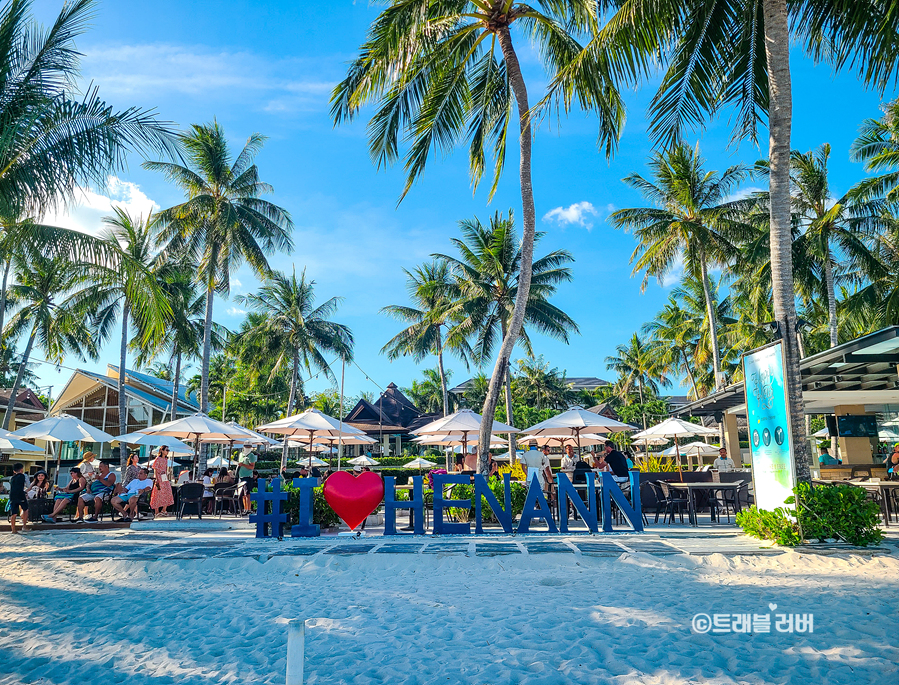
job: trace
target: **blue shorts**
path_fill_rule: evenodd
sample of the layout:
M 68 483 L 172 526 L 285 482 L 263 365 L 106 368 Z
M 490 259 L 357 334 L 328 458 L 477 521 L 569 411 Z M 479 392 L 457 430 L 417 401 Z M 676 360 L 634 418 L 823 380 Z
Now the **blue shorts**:
M 133 492 L 126 492 L 121 494 L 117 496 L 120 498 L 123 503 L 127 503 L 131 498 L 139 496 L 139 493 Z

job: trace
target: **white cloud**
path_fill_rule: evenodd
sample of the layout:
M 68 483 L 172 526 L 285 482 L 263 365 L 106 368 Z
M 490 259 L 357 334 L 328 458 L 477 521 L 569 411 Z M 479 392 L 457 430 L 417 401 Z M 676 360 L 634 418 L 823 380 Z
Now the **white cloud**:
M 756 193 L 765 192 L 767 189 L 751 186 L 737 190 L 724 198 L 724 202 L 732 202 L 738 200 L 747 198 Z
M 247 312 L 235 306 L 230 306 L 226 311 L 227 314 L 231 316 L 241 316 L 246 314 Z
M 86 49 L 82 61 L 82 72 L 86 80 L 96 82 L 104 94 L 122 95 L 138 101 L 155 103 L 170 94 L 207 99 L 220 96 L 230 101 L 250 98 L 262 110 L 273 112 L 291 112 L 325 107 L 334 84 L 322 77 L 323 66 L 317 59 L 285 58 L 273 61 L 251 52 L 233 52 L 200 46 L 161 44 L 139 44 L 135 45 L 101 45 Z
M 543 216 L 543 220 L 550 222 L 554 221 L 560 225 L 579 225 L 589 230 L 592 228 L 593 224 L 588 217 L 593 216 L 598 216 L 599 212 L 589 201 L 582 201 L 565 207 L 560 206 L 549 211 Z
M 40 219 L 43 223 L 76 230 L 95 235 L 102 233 L 105 229 L 102 219 L 112 214 L 114 207 L 120 207 L 134 217 L 147 217 L 151 212 L 159 209 L 159 205 L 146 195 L 137 184 L 121 180 L 115 176 L 109 176 L 106 188 L 102 192 L 80 187 L 76 193 L 75 203 L 69 207 L 49 212 Z

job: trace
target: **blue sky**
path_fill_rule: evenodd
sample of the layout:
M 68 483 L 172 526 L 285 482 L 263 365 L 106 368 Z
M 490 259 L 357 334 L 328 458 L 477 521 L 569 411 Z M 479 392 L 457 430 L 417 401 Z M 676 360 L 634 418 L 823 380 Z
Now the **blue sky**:
M 358 365 L 380 386 L 409 384 L 420 372 L 409 359 L 390 363 L 378 350 L 398 329 L 398 323 L 377 313 L 384 304 L 406 304 L 403 268 L 410 268 L 447 249 L 458 220 L 513 209 L 520 215 L 517 181 L 517 147 L 511 145 L 504 178 L 491 204 L 487 202 L 488 183 L 473 195 L 464 150 L 448 157 L 433 156 L 424 177 L 397 208 L 404 180 L 401 168 L 377 171 L 368 155 L 364 118 L 335 130 L 328 115 L 328 97 L 377 14 L 377 6 L 349 0 L 312 1 L 166 0 L 119 2 L 103 1 L 90 31 L 79 40 L 84 85 L 92 81 L 113 105 L 156 108 L 159 116 L 182 127 L 217 119 L 233 142 L 235 154 L 250 133 L 260 132 L 270 137 L 257 161 L 263 178 L 275 187 L 274 201 L 290 210 L 296 225 L 293 254 L 271 256 L 275 269 L 305 269 L 316 282 L 319 299 L 339 295 L 346 299 L 335 318 L 354 329 Z M 628 172 L 643 171 L 651 146 L 646 136 L 645 109 L 652 89 L 628 94 L 629 117 L 618 155 L 609 163 L 597 149 L 595 120 L 580 113 L 538 130 L 533 153 L 533 177 L 539 229 L 546 232 L 537 253 L 563 248 L 575 254 L 574 281 L 561 287 L 555 302 L 575 318 L 583 332 L 568 344 L 535 338 L 535 350 L 571 376 L 609 376 L 603 360 L 660 309 L 671 287 L 654 282 L 641 294 L 639 277 L 631 278 L 632 237 L 613 229 L 605 220 L 611 210 L 644 204 L 621 180 Z M 834 194 L 839 195 L 864 174 L 861 166 L 849 162 L 848 150 L 861 120 L 879 114 L 880 96 L 864 90 L 852 75 L 833 76 L 827 67 L 816 67 L 793 51 L 794 147 L 806 150 L 828 141 L 832 145 L 831 180 Z M 141 158 L 133 157 L 129 169 L 111 181 L 110 188 L 86 191 L 81 205 L 48 220 L 93 231 L 115 202 L 138 212 L 174 204 L 182 197 L 158 175 L 140 169 Z M 726 119 L 690 139 L 698 142 L 711 170 L 761 158 L 764 153 L 748 143 L 733 149 Z M 518 37 L 524 71 L 533 99 L 547 82 L 535 55 Z M 36 368 L 41 384 L 59 392 L 72 371 L 42 364 Z M 216 321 L 235 329 L 243 316 L 233 299 L 216 301 Z M 99 362 L 66 359 L 65 366 L 101 369 L 118 358 L 114 342 L 106 346 Z M 347 393 L 379 390 L 356 368 L 346 374 Z M 53 20 L 62 0 L 36 0 L 33 11 L 43 23 Z M 246 267 L 236 273 L 236 294 L 253 290 L 257 281 Z M 459 362 L 449 359 L 455 383 L 469 377 Z M 319 390 L 331 384 L 316 378 L 306 389 Z

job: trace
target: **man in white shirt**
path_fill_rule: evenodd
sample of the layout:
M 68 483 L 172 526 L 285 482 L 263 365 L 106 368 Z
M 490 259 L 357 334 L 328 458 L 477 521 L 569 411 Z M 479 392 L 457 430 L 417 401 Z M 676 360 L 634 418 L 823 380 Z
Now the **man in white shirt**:
M 546 493 L 547 491 L 551 498 L 553 493 L 551 486 L 554 480 L 552 473 L 548 455 L 549 451 L 548 447 L 544 447 L 543 452 L 538 452 L 533 445 L 531 449 L 525 452 L 521 460 L 522 466 L 526 469 L 528 485 L 536 474 L 541 489 Z
M 567 475 L 570 481 L 575 468 L 578 458 L 575 456 L 573 446 L 569 444 L 565 446 L 565 454 L 562 459 L 561 464 L 561 471 Z
M 140 469 L 138 477 L 134 479 L 129 483 L 124 492 L 112 498 L 111 503 L 114 509 L 122 515 L 124 521 L 130 521 L 137 516 L 137 504 L 141 492 L 153 487 L 153 481 L 148 478 L 148 472 L 146 468 Z
M 718 470 L 720 472 L 727 472 L 735 470 L 735 465 L 732 459 L 728 455 L 726 447 L 721 447 L 719 450 L 719 456 L 713 461 L 713 468 Z

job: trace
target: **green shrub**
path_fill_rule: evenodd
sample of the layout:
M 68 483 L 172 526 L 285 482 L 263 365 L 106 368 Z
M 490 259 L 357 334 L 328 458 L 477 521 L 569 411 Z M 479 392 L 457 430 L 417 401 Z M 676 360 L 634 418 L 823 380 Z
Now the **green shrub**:
M 324 528 L 339 526 L 340 519 L 324 498 L 323 487 L 318 487 L 314 489 L 313 508 L 313 518 L 312 523 L 317 524 Z M 299 520 L 300 490 L 289 484 L 282 484 L 282 489 L 288 493 L 288 498 L 285 509 L 288 514 L 288 526 L 297 524 Z
M 744 531 L 748 535 L 765 540 L 771 540 L 781 545 L 794 546 L 802 542 L 798 526 L 791 516 L 794 512 L 783 508 L 778 508 L 773 511 L 761 510 L 754 506 L 737 513 L 736 522 Z
M 836 538 L 853 545 L 864 546 L 881 542 L 884 536 L 879 528 L 879 506 L 868 498 L 865 490 L 857 486 L 843 485 L 813 487 L 806 483 L 801 483 L 794 490 L 795 495 L 786 501 L 791 504 L 797 503 L 798 519 L 806 540 Z

